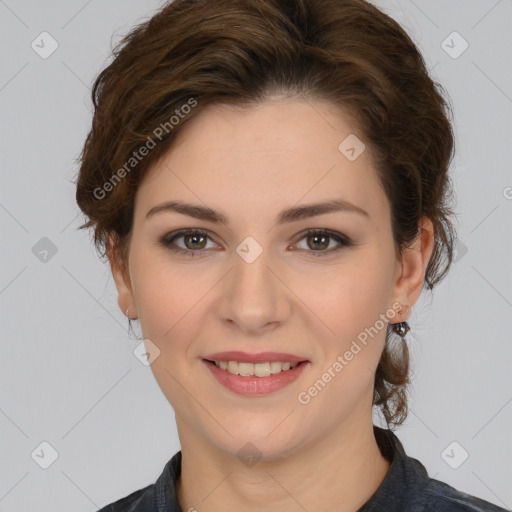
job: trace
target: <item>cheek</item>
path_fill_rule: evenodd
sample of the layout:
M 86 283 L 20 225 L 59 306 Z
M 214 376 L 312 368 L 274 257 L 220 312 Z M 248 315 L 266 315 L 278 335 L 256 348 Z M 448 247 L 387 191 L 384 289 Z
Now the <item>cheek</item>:
M 141 326 L 144 337 L 154 340 L 162 350 L 167 350 L 172 340 L 173 350 L 179 350 L 179 341 L 188 339 L 184 335 L 184 330 L 200 324 L 195 317 L 200 313 L 201 309 L 200 299 L 204 294 L 205 281 L 193 276 L 184 266 L 174 265 L 164 256 L 147 258 L 142 253 L 139 257 L 135 256 L 132 261 L 134 296 Z
M 195 361 L 190 349 L 192 341 L 200 336 L 200 330 L 204 322 L 206 301 L 201 299 L 208 292 L 208 279 L 199 279 L 195 271 L 195 278 L 184 266 L 174 265 L 162 258 L 141 258 L 132 260 L 133 277 L 134 285 L 133 289 L 143 338 L 148 339 L 157 346 L 160 352 L 150 366 L 154 376 L 163 393 L 176 410 L 183 411 L 189 406 L 188 394 L 183 392 L 183 385 L 192 395 L 196 393 L 194 380 L 188 379 L 189 368 Z
M 382 322 L 382 317 L 391 306 L 389 302 L 392 290 L 392 263 L 384 263 L 382 257 L 370 250 L 361 250 L 343 264 L 338 265 L 328 273 L 315 275 L 314 279 L 301 279 L 299 295 L 307 297 L 306 303 L 317 315 L 323 325 L 324 339 L 328 341 L 327 350 L 348 348 L 353 340 L 358 338 L 364 340 L 366 334 L 369 339 L 384 339 L 388 322 Z
M 340 416 L 348 414 L 362 404 L 367 405 L 372 396 L 376 369 L 383 351 L 389 318 L 386 314 L 390 307 L 389 301 L 392 281 L 375 256 L 361 254 L 356 261 L 334 273 L 329 280 L 323 280 L 324 299 L 317 305 L 320 319 L 329 327 L 329 332 L 318 338 L 320 364 L 307 384 L 309 388 L 302 390 L 311 400 L 309 412 L 314 416 L 326 416 L 326 410 L 330 411 L 332 426 L 340 421 Z

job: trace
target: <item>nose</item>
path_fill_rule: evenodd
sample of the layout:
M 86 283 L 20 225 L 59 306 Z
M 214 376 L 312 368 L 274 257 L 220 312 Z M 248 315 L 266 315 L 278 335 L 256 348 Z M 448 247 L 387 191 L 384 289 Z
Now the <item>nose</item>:
M 290 300 L 290 292 L 283 280 L 279 275 L 279 267 L 275 262 L 271 261 L 270 250 L 258 250 L 259 254 L 250 253 L 255 250 L 254 246 L 241 244 L 232 257 L 233 266 L 223 281 L 220 291 L 221 295 L 218 313 L 221 321 L 245 333 L 255 334 L 274 329 L 289 317 L 291 308 Z

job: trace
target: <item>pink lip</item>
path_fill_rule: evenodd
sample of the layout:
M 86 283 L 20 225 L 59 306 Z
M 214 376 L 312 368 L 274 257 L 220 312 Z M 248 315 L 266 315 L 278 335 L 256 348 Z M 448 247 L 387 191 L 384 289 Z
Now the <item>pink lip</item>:
M 295 381 L 301 374 L 309 363 L 305 361 L 291 369 L 265 377 L 258 377 L 254 376 L 246 377 L 229 373 L 227 370 L 223 370 L 205 359 L 202 361 L 207 367 L 219 383 L 231 391 L 240 395 L 260 396 L 275 392 L 285 387 Z M 252 362 L 254 361 L 241 360 L 236 357 L 227 359 L 243 362 Z M 221 353 L 225 358 L 225 354 L 237 354 L 235 351 L 228 353 Z M 269 361 L 269 358 L 259 361 L 260 362 Z M 213 356 L 218 357 L 219 354 L 213 354 L 209 357 Z M 226 359 L 221 358 L 216 360 L 226 361 Z M 283 362 L 290 361 L 286 357 Z M 259 353 L 257 357 L 262 356 Z M 276 354 L 274 353 L 265 353 L 268 354 Z M 271 356 L 270 360 L 274 359 Z
M 228 351 L 224 352 L 220 352 L 211 354 L 204 357 L 204 359 L 211 361 L 233 361 L 250 363 L 279 362 L 289 362 L 293 364 L 302 362 L 308 360 L 305 358 L 290 354 L 277 352 L 263 352 L 255 354 L 252 354 L 240 351 Z

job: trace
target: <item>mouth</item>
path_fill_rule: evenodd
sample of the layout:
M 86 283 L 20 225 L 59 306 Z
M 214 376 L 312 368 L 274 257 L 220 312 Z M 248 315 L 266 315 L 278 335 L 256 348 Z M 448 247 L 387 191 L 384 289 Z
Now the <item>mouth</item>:
M 233 361 L 221 361 L 207 360 L 204 361 L 213 365 L 234 375 L 238 375 L 246 377 L 251 377 L 253 376 L 261 378 L 266 377 L 284 372 L 289 371 L 299 365 L 308 362 L 306 361 L 302 361 L 298 363 L 291 363 L 287 361 L 283 362 L 279 361 L 269 361 L 261 363 L 256 363 Z
M 233 351 L 211 354 L 203 358 L 203 362 L 217 382 L 234 393 L 241 395 L 259 396 L 269 394 L 284 388 L 299 378 L 310 361 L 302 357 L 284 353 L 269 352 L 254 354 Z

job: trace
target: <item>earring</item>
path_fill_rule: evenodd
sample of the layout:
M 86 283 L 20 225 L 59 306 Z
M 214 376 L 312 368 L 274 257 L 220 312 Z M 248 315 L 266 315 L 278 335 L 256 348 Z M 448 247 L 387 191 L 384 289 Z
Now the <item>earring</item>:
M 400 322 L 395 324 L 391 324 L 392 326 L 393 331 L 401 337 L 403 341 L 405 341 L 405 337 L 408 332 L 409 332 L 410 328 L 407 322 L 406 321 L 404 322 Z M 403 316 L 402 315 L 402 309 L 398 314 L 399 317 Z M 407 305 L 404 307 L 410 308 L 412 309 L 411 305 Z
M 392 324 L 393 331 L 397 334 L 405 341 L 405 337 L 408 332 L 409 332 L 410 328 L 407 322 L 400 322 L 396 324 Z

